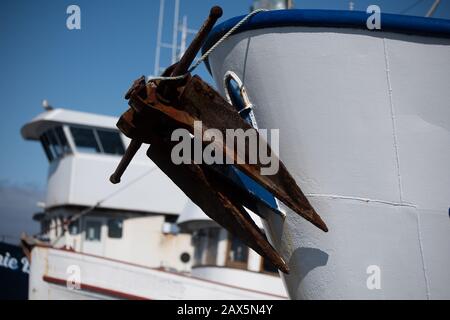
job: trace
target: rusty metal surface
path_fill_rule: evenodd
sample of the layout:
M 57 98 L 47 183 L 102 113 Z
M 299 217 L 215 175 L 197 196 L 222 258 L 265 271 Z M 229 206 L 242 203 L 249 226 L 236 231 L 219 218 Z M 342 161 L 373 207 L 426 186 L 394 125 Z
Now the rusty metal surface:
M 232 106 L 211 87 L 197 76 L 194 76 L 187 84 L 180 99 L 180 103 L 184 106 L 187 113 L 198 116 L 202 122 L 204 130 L 212 128 L 220 130 L 225 137 L 227 129 L 239 129 L 248 130 L 253 128 L 243 120 L 233 106 Z M 261 175 L 260 173 L 263 166 L 258 159 L 258 163 L 254 164 L 250 164 L 247 158 L 244 164 L 236 163 L 237 157 L 236 150 L 229 150 L 224 143 L 223 148 L 225 154 L 235 160 L 236 166 L 263 186 L 294 211 L 324 231 L 328 231 L 327 227 L 320 217 L 315 211 L 282 162 L 277 157 L 275 161 L 279 161 L 279 171 L 273 175 Z M 257 133 L 258 145 L 265 144 L 268 151 L 272 154 L 270 147 Z M 244 154 L 247 155 L 251 152 L 249 146 L 250 141 L 246 139 Z
M 252 130 L 253 128 L 242 119 L 232 106 L 198 76 L 194 76 L 188 80 L 186 85 L 177 90 L 181 93 L 178 99 L 174 101 L 175 107 L 159 101 L 155 93 L 156 87 L 152 85 L 147 85 L 147 99 L 143 102 L 139 96 L 134 99 L 139 104 L 147 105 L 149 109 L 155 110 L 165 116 L 174 128 L 184 128 L 194 134 L 194 121 L 202 121 L 203 130 L 216 129 L 226 136 L 226 129 L 235 129 Z M 276 158 L 279 163 L 279 171 L 273 175 L 260 175 L 263 166 L 259 161 L 255 164 L 250 164 L 247 158 L 242 165 L 237 160 L 238 155 L 236 150 L 230 150 L 226 144 L 222 143 L 224 155 L 233 159 L 236 166 L 271 192 L 290 208 L 322 230 L 328 231 L 326 225 L 311 205 L 282 162 Z M 272 151 L 263 138 L 257 133 L 258 145 L 265 144 L 265 148 L 271 153 Z M 244 154 L 248 155 L 250 149 L 249 145 L 250 141 L 246 138 Z
M 110 180 L 111 183 L 116 184 L 120 183 L 121 179 L 121 177 L 132 160 L 136 153 L 140 148 L 143 142 L 137 139 L 135 139 L 131 141 L 131 142 L 120 162 L 115 172 L 111 175 Z
M 283 272 L 288 273 L 289 269 L 282 258 L 268 242 L 259 228 L 236 198 L 229 193 L 227 186 L 224 185 L 211 174 L 211 170 L 206 169 L 202 166 L 194 164 L 174 165 L 171 160 L 170 155 L 173 144 L 170 140 L 166 141 L 162 140 L 161 143 L 151 145 L 148 150 L 147 154 L 158 167 L 197 205 L 212 219 L 220 225 L 239 238 L 247 245 L 264 257 Z
M 228 165 L 224 164 L 212 165 L 196 164 L 192 160 L 190 164 L 175 165 L 171 158 L 171 152 L 176 143 L 171 141 L 171 134 L 176 129 L 183 128 L 194 134 L 194 121 L 202 121 L 203 132 L 209 129 L 219 130 L 225 138 L 227 129 L 254 130 L 223 97 L 199 77 L 187 75 L 180 81 L 157 81 L 146 83 L 144 77 L 137 79 L 125 96 L 129 103 L 130 108 L 119 118 L 118 127 L 132 141 L 116 171 L 111 177 L 112 183 L 118 183 L 123 173 L 142 143 L 150 144 L 147 155 L 184 193 L 210 217 L 286 274 L 290 270 L 283 259 L 270 244 L 244 208 L 258 202 L 266 204 L 227 176 Z M 322 230 L 328 230 L 325 224 L 308 201 L 284 165 L 279 159 L 279 171 L 272 175 L 260 175 L 262 166 L 258 157 L 256 164 L 250 164 L 247 158 L 237 161 L 240 154 L 235 149 L 231 149 L 222 141 L 217 141 L 225 156 L 233 160 L 234 166 L 250 177 L 298 214 Z M 164 75 L 176 76 L 185 73 L 212 27 L 222 12 L 213 8 L 208 19 L 180 62 L 168 68 Z M 272 152 L 263 138 L 256 132 L 258 146 L 264 144 L 268 151 Z M 245 138 L 244 155 L 249 155 L 250 141 Z M 203 141 L 204 149 L 211 141 Z

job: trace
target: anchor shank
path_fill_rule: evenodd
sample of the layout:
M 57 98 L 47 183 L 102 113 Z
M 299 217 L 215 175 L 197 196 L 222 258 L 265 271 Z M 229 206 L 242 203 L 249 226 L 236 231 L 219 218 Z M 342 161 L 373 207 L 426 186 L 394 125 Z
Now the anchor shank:
M 223 12 L 220 6 L 215 6 L 210 10 L 210 14 L 185 52 L 180 60 L 171 74 L 172 77 L 183 75 L 187 73 L 190 66 L 194 60 L 201 48 L 210 32 L 217 21 L 221 17 Z M 160 87 L 162 95 L 165 99 L 172 97 L 176 88 L 178 81 L 168 81 L 161 83 Z

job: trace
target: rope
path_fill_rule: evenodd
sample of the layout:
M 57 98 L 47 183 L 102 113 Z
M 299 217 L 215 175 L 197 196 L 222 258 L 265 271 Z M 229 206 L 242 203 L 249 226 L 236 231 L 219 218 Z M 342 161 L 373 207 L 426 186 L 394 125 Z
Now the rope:
M 155 77 L 148 80 L 149 82 L 158 81 L 172 81 L 184 79 L 187 75 L 196 69 L 202 62 L 206 60 L 211 53 L 227 39 L 239 28 L 250 19 L 250 18 L 259 13 L 268 11 L 270 10 L 264 9 L 256 9 L 250 13 L 242 19 L 232 28 L 224 35 L 205 53 L 198 59 L 194 65 L 189 68 L 187 73 L 183 75 L 172 77 Z

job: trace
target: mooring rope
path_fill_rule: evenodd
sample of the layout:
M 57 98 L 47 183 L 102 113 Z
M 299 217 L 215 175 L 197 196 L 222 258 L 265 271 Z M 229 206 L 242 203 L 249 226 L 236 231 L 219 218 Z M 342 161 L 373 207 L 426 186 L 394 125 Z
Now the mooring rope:
M 268 9 L 256 9 L 250 13 L 242 19 L 232 28 L 224 35 L 206 52 L 196 61 L 196 63 L 189 68 L 187 73 L 183 75 L 171 77 L 154 77 L 149 79 L 148 82 L 157 81 L 171 81 L 180 80 L 186 77 L 190 73 L 196 69 L 199 65 L 207 59 L 209 55 L 227 39 L 239 28 L 250 19 L 250 18 L 259 13 L 269 11 Z

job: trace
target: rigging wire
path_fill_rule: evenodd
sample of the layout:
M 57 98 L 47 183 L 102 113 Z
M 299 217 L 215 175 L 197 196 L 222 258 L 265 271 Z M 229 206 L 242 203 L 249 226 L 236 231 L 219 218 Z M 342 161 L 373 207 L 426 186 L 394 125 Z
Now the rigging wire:
M 100 200 L 95 204 L 70 217 L 70 218 L 62 223 L 57 224 L 46 230 L 33 236 L 33 237 L 37 237 L 45 234 L 52 230 L 62 227 L 64 228 L 64 232 L 63 232 L 52 242 L 52 246 L 62 238 L 67 230 L 68 230 L 68 226 L 72 223 L 76 221 L 85 215 L 100 207 L 103 203 L 109 200 L 130 187 L 151 173 L 158 168 L 155 166 L 134 179 L 120 189 L 116 190 L 107 196 Z

